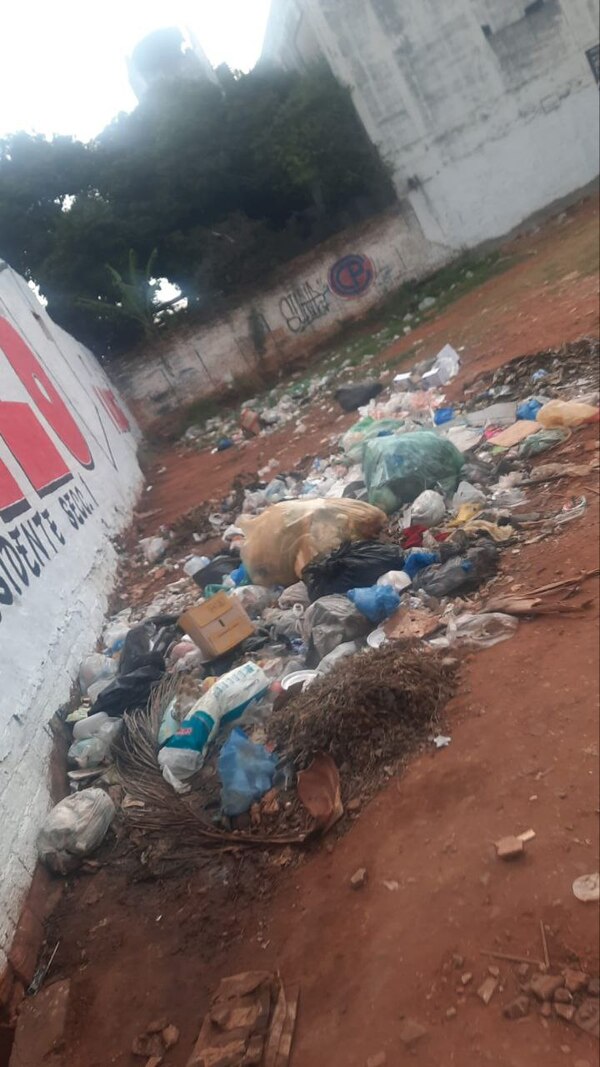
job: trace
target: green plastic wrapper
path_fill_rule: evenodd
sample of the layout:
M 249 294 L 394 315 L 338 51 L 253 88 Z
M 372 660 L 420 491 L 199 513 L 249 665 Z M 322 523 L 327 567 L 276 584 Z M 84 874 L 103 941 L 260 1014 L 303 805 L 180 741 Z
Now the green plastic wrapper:
M 425 489 L 438 489 L 445 494 L 451 494 L 456 490 L 464 462 L 463 456 L 449 440 L 432 432 L 424 430 L 395 436 L 374 438 L 366 442 L 363 459 L 363 469 L 369 502 L 390 514 L 412 501 Z

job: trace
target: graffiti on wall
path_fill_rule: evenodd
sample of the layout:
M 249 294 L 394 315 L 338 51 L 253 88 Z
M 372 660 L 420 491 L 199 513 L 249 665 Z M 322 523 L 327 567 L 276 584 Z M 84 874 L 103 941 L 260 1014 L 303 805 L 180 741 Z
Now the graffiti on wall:
M 293 333 L 300 333 L 317 320 L 329 313 L 329 286 L 321 287 L 317 281 L 318 288 L 313 288 L 310 282 L 306 281 L 301 284 L 283 297 L 280 301 L 279 307 L 289 329 Z
M 361 296 L 369 289 L 373 281 L 375 272 L 371 260 L 365 255 L 357 253 L 351 253 L 342 257 L 333 264 L 329 273 L 329 289 L 338 296 L 346 298 Z
M 88 442 L 70 409 L 40 362 L 23 338 L 7 320 L 0 316 L 0 356 L 4 356 L 27 393 L 28 401 L 0 400 L 0 435 L 13 461 L 12 469 L 0 458 L 0 518 L 5 525 L 0 530 L 0 605 L 9 607 L 30 583 L 41 576 L 46 565 L 66 542 L 67 524 L 75 530 L 80 529 L 99 505 L 81 472 L 94 470 L 95 464 Z M 96 393 L 120 433 L 129 430 L 128 420 L 110 389 L 98 388 Z M 74 462 L 67 461 L 46 429 L 46 422 Z M 44 505 L 49 497 L 56 493 L 57 509 Z

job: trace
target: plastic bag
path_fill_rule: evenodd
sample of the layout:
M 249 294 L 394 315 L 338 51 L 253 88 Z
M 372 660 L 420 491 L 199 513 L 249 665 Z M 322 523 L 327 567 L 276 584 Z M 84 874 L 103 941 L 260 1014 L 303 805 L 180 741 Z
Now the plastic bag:
M 241 728 L 235 728 L 221 750 L 218 762 L 218 770 L 222 785 L 221 792 L 221 807 L 227 816 L 236 816 L 244 813 L 267 792 L 271 789 L 277 763 L 277 757 L 269 753 L 264 747 L 249 740 Z
M 439 380 L 442 385 L 446 384 L 457 375 L 460 368 L 460 356 L 450 344 L 446 344 L 439 352 L 432 367 L 432 371 L 435 371 Z
M 518 448 L 518 454 L 519 458 L 529 458 L 540 454 L 555 447 L 569 438 L 571 431 L 567 428 L 558 428 L 554 429 L 543 429 L 538 433 L 527 438 L 521 442 Z
M 104 681 L 109 682 L 117 675 L 117 663 L 109 657 L 99 653 L 93 653 L 85 657 L 80 667 L 79 674 L 79 683 L 83 695 L 87 695 L 90 686 L 99 681 Z
M 142 538 L 139 543 L 146 561 L 150 564 L 156 563 L 165 553 L 169 545 L 169 541 L 162 537 Z
M 329 673 L 340 660 L 357 653 L 361 649 L 361 644 L 357 641 L 351 641 L 339 645 L 329 653 L 319 662 L 317 670 L 319 675 Z
M 374 380 L 368 380 L 362 383 L 358 383 L 338 388 L 334 395 L 336 400 L 345 411 L 350 412 L 362 407 L 382 392 L 384 387 L 381 382 Z
M 464 558 L 451 558 L 446 563 L 429 567 L 419 572 L 413 580 L 414 589 L 421 589 L 431 596 L 439 598 L 461 592 L 473 591 L 485 580 L 491 577 L 497 572 L 499 560 L 499 550 L 491 542 L 468 550 Z
M 365 442 L 371 438 L 396 434 L 404 428 L 405 420 L 394 418 L 375 419 L 368 416 L 358 422 L 344 434 L 339 445 L 349 461 L 357 463 L 362 461 Z
M 214 585 L 220 585 L 225 577 L 228 576 L 239 567 L 239 558 L 235 555 L 228 555 L 222 554 L 215 557 L 204 567 L 193 574 L 193 580 L 203 591 L 207 586 Z
M 139 666 L 125 675 L 120 675 L 103 690 L 93 705 L 94 713 L 104 711 L 110 716 L 119 716 L 129 709 L 140 708 L 145 708 L 154 685 L 160 680 L 165 672 L 165 662 L 163 656 L 157 652 L 151 652 L 144 660 L 138 659 Z
M 380 576 L 387 571 L 401 570 L 404 560 L 404 554 L 398 546 L 372 541 L 358 541 L 343 544 L 338 549 L 324 557 L 317 557 L 303 570 L 302 575 L 312 601 L 322 597 L 338 593 L 346 593 L 350 588 L 365 587 L 375 584 Z
M 581 403 L 574 401 L 565 401 L 554 399 L 544 405 L 537 413 L 537 421 L 546 428 L 565 427 L 574 427 L 589 421 L 598 419 L 598 408 L 586 403 Z
M 450 645 L 457 644 L 465 645 L 474 648 L 487 648 L 513 637 L 518 627 L 518 619 L 506 614 L 492 612 L 479 614 L 465 613 L 455 617 L 451 617 L 448 623 L 446 634 Z
M 411 585 L 411 578 L 404 568 L 403 570 L 388 571 L 377 580 L 376 584 L 390 586 L 400 593 Z
M 222 676 L 191 708 L 176 733 L 169 737 L 159 752 L 158 761 L 166 778 L 173 784 L 165 774 L 165 768 L 169 769 L 171 775 L 182 781 L 192 776 L 202 766 L 208 745 L 216 734 L 221 724 L 239 719 L 250 704 L 262 698 L 269 689 L 269 681 L 263 670 L 251 661 Z
M 255 619 L 261 616 L 262 612 L 273 605 L 278 597 L 278 591 L 261 586 L 251 585 L 246 585 L 234 589 L 231 595 L 236 597 L 242 605 L 250 618 Z
M 70 765 L 82 769 L 90 769 L 98 766 L 106 759 L 108 752 L 108 746 L 98 737 L 90 737 L 79 741 L 75 741 L 69 748 L 67 758 Z
M 37 838 L 37 849 L 40 860 L 56 873 L 65 874 L 77 867 L 83 858 L 100 845 L 115 815 L 115 807 L 110 797 L 102 789 L 90 788 L 74 794 L 60 801 L 46 817 Z
M 307 666 L 315 666 L 330 652 L 339 645 L 366 636 L 372 627 L 370 623 L 344 595 L 331 595 L 319 599 L 307 609 L 302 622 L 302 633 L 305 642 L 309 647 Z
M 443 497 L 434 490 L 425 490 L 414 500 L 411 510 L 411 525 L 419 525 L 427 528 L 436 526 L 443 521 L 446 512 L 446 509 Z
M 458 509 L 464 504 L 478 504 L 485 505 L 487 499 L 484 493 L 467 481 L 461 481 L 453 497 L 452 502 L 454 509 Z
M 349 590 L 347 596 L 361 613 L 373 623 L 380 623 L 394 613 L 400 605 L 400 596 L 396 590 L 390 586 L 376 585 L 369 588 L 358 588 Z
M 294 605 L 299 604 L 304 608 L 308 607 L 310 601 L 307 587 L 303 581 L 299 581 L 286 588 L 281 594 L 278 600 L 278 606 L 282 609 L 292 608 Z
M 417 574 L 422 570 L 435 564 L 440 562 L 440 558 L 439 553 L 425 551 L 417 548 L 410 550 L 407 554 L 404 565 L 404 571 L 411 582 Z
M 376 438 L 367 442 L 364 453 L 364 473 L 370 502 L 388 513 L 395 511 L 404 504 L 413 502 L 424 489 L 439 487 L 446 493 L 452 493 L 457 487 L 460 471 L 464 463 L 463 455 L 447 440 L 430 431 L 421 431 L 393 437 Z
M 316 556 L 330 552 L 344 542 L 377 537 L 385 522 L 385 516 L 380 510 L 365 503 L 349 499 L 288 500 L 269 507 L 259 517 L 240 520 L 247 537 L 242 550 L 242 558 L 252 582 L 261 586 L 290 585 L 296 581 L 307 564 Z
M 196 574 L 210 563 L 210 558 L 206 556 L 198 556 L 194 555 L 184 563 L 183 570 L 186 575 L 193 578 L 195 574 Z
M 543 402 L 534 397 L 530 397 L 517 406 L 516 414 L 517 420 L 526 420 L 530 421 L 535 420 L 539 411 L 543 406 Z

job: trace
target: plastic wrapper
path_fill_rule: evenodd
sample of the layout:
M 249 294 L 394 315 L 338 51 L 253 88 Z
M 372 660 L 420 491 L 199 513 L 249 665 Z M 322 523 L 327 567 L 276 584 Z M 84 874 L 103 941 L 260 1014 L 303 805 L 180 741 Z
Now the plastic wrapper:
M 286 609 L 291 608 L 298 604 L 305 608 L 309 605 L 310 602 L 308 590 L 304 582 L 300 581 L 286 588 L 281 594 L 278 600 L 278 606 L 282 609 Z
M 319 675 L 327 674 L 337 665 L 339 661 L 347 657 L 356 654 L 360 649 L 363 643 L 356 641 L 351 641 L 339 645 L 324 657 L 320 662 L 317 669 Z
M 267 792 L 271 789 L 277 763 L 277 757 L 268 752 L 264 747 L 249 740 L 242 729 L 235 728 L 221 750 L 218 762 L 218 770 L 221 781 L 221 804 L 223 812 L 229 816 L 236 816 L 244 813 Z
M 239 719 L 253 702 L 262 699 L 268 690 L 269 681 L 263 670 L 251 661 L 220 677 L 216 683 L 202 695 L 190 710 L 176 732 L 171 735 L 159 751 L 158 761 L 166 780 L 176 788 L 172 778 L 182 782 L 191 777 L 202 767 L 208 746 L 222 724 Z
M 492 612 L 479 614 L 465 613 L 455 617 L 451 617 L 448 623 L 446 634 L 449 645 L 459 644 L 474 648 L 487 648 L 513 637 L 518 627 L 518 619 L 503 613 Z
M 330 595 L 318 600 L 307 609 L 302 624 L 302 633 L 305 642 L 309 647 L 307 666 L 316 666 L 320 660 L 340 644 L 365 637 L 372 628 L 372 624 L 358 610 L 345 595 Z
M 250 618 L 255 619 L 261 616 L 262 612 L 273 605 L 278 597 L 278 591 L 261 586 L 251 585 L 247 585 L 234 589 L 231 595 L 236 597 L 242 605 Z
M 493 576 L 497 572 L 499 560 L 498 550 L 491 542 L 468 550 L 464 557 L 451 558 L 445 563 L 428 567 L 418 573 L 413 580 L 413 588 L 421 589 L 431 596 L 438 598 L 474 590 L 485 580 Z
M 574 427 L 598 418 L 598 408 L 586 403 L 552 399 L 537 412 L 537 420 L 543 427 L 548 428 Z
M 79 683 L 83 695 L 87 695 L 90 686 L 98 682 L 106 682 L 107 684 L 117 675 L 117 663 L 111 658 L 100 653 L 93 653 L 85 657 L 80 667 L 79 674 Z
M 464 480 L 460 482 L 452 500 L 453 507 L 457 510 L 464 504 L 470 504 L 485 505 L 487 500 L 486 495 L 479 489 L 478 489 L 469 482 Z
M 48 814 L 38 835 L 37 846 L 39 858 L 44 864 L 57 873 L 66 874 L 73 869 L 102 842 L 115 814 L 115 807 L 110 797 L 102 789 L 90 788 L 74 794 L 60 801 Z
M 462 454 L 447 440 L 429 431 L 421 431 L 393 437 L 376 438 L 367 442 L 364 454 L 364 473 L 370 502 L 390 514 L 406 503 L 411 503 L 426 489 L 440 488 L 442 492 L 449 494 L 455 492 L 464 460 Z
M 443 521 L 446 511 L 445 503 L 443 497 L 434 490 L 425 490 L 414 500 L 411 510 L 411 525 L 419 525 L 427 528 L 439 525 Z
M 520 443 L 518 450 L 518 454 L 519 458 L 527 458 L 536 456 L 555 447 L 568 439 L 571 433 L 570 429 L 566 428 L 556 428 L 554 429 L 543 429 L 535 435 L 529 437 Z
M 385 585 L 376 585 L 369 588 L 360 588 L 349 590 L 347 595 L 361 613 L 374 624 L 380 623 L 391 616 L 398 608 L 400 604 L 400 595 L 393 587 Z
M 311 600 L 338 593 L 345 593 L 352 588 L 371 586 L 376 583 L 381 574 L 393 570 L 399 570 L 403 567 L 404 553 L 395 545 L 382 543 L 375 541 L 358 541 L 344 544 L 327 556 L 315 558 L 302 572 Z
M 344 542 L 376 538 L 385 523 L 385 516 L 380 510 L 362 502 L 349 499 L 288 500 L 274 505 L 255 518 L 240 520 L 247 539 L 242 549 L 242 558 L 253 584 L 270 587 L 277 585 L 289 586 L 299 578 L 305 566 L 318 555 L 329 553 Z

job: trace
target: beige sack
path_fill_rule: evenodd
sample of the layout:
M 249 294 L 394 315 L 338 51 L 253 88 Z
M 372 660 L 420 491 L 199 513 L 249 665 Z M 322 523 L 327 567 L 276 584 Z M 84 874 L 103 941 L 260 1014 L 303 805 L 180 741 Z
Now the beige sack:
M 351 499 L 339 498 L 284 501 L 273 505 L 256 518 L 243 518 L 239 524 L 247 537 L 241 552 L 243 562 L 253 584 L 266 586 L 283 585 L 287 587 L 297 581 L 306 565 L 317 555 L 330 552 L 345 542 L 376 538 L 387 520 L 386 515 L 379 508 Z

